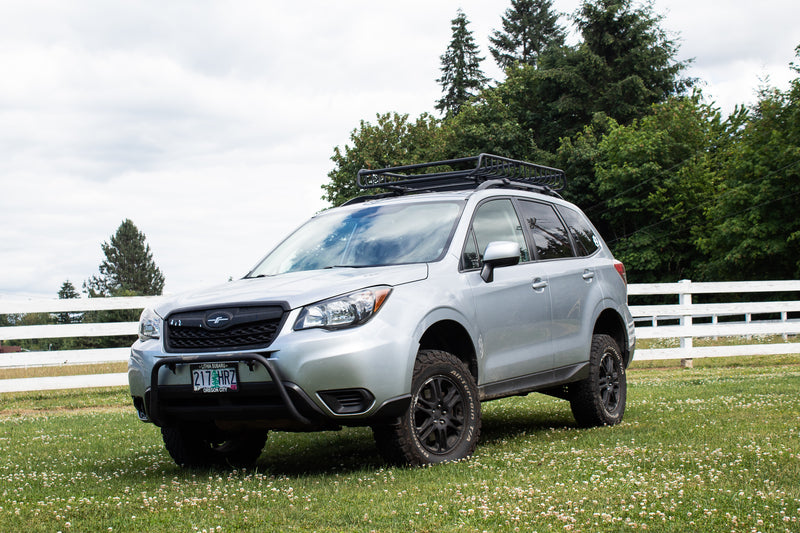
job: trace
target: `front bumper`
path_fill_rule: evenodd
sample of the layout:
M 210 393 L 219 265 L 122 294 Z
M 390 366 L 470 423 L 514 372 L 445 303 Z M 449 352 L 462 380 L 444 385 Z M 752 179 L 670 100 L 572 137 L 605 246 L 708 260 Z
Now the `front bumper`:
M 237 355 L 238 362 L 246 364 L 252 369 L 255 364 L 261 365 L 270 376 L 270 382 L 244 382 L 236 392 L 216 393 L 204 399 L 196 393 L 190 385 L 161 385 L 158 380 L 161 367 L 166 367 L 175 373 L 179 365 L 185 365 L 188 361 L 183 357 L 168 357 L 160 359 L 153 365 L 150 382 L 151 386 L 145 396 L 146 416 L 158 425 L 168 425 L 175 420 L 190 420 L 194 418 L 254 419 L 265 418 L 291 419 L 303 425 L 312 425 L 312 421 L 295 407 L 295 402 L 303 406 L 306 413 L 316 419 L 320 418 L 321 413 L 298 387 L 292 387 L 295 396 L 300 397 L 293 401 L 289 396 L 287 384 L 284 383 L 275 366 L 267 357 L 257 353 Z M 191 363 L 204 363 L 225 361 L 217 355 L 190 357 Z
M 319 329 L 295 331 L 291 328 L 295 317 L 291 316 L 269 349 L 233 352 L 177 354 L 164 352 L 162 341 L 155 339 L 136 342 L 132 348 L 128 371 L 131 394 L 140 419 L 164 426 L 201 422 L 254 424 L 275 429 L 302 430 L 328 429 L 346 425 L 368 425 L 401 415 L 408 406 L 411 376 L 418 343 L 399 332 L 408 331 L 409 327 L 393 327 L 380 320 L 374 320 L 360 327 L 346 330 L 328 331 Z M 237 392 L 196 393 L 192 386 L 190 364 L 208 362 L 238 363 L 239 385 Z
M 340 422 L 350 425 L 366 425 L 390 420 L 401 415 L 408 407 L 410 395 L 403 395 L 385 401 L 375 409 L 369 409 L 375 405 L 375 397 L 367 389 L 345 389 L 322 391 L 319 396 L 329 410 L 339 415 L 372 411 L 369 417 L 342 421 L 328 415 L 296 384 L 283 379 L 274 359 L 270 359 L 269 354 L 236 354 L 235 359 L 253 373 L 258 366 L 266 371 L 270 379 L 266 381 L 242 381 L 236 391 L 206 394 L 196 392 L 190 384 L 165 384 L 158 381 L 163 368 L 175 375 L 189 364 L 219 362 L 230 362 L 231 358 L 217 355 L 164 357 L 156 361 L 151 371 L 151 386 L 146 389 L 143 397 L 134 396 L 134 402 L 141 420 L 161 426 L 171 426 L 213 422 L 219 425 L 233 425 L 240 424 L 273 429 L 299 431 L 340 429 Z

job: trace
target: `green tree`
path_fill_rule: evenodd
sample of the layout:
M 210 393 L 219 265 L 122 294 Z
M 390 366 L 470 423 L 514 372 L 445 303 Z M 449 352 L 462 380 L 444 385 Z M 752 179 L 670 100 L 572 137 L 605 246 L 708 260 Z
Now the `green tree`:
M 446 51 L 440 58 L 442 76 L 437 81 L 442 87 L 443 97 L 437 101 L 435 108 L 448 116 L 457 115 L 464 104 L 486 86 L 488 80 L 481 70 L 480 65 L 484 58 L 479 57 L 479 50 L 472 33 L 468 28 L 469 21 L 464 13 L 459 9 L 456 18 L 451 21 L 452 39 Z
M 653 13 L 651 1 L 640 7 L 634 7 L 632 0 L 587 0 L 581 6 L 574 19 L 584 41 L 581 47 L 582 57 L 579 65 L 592 65 L 593 111 L 603 111 L 616 120 L 624 124 L 647 113 L 651 104 L 665 101 L 671 96 L 683 93 L 693 84 L 692 80 L 680 77 L 681 72 L 688 66 L 688 62 L 675 60 L 679 48 L 660 26 L 663 17 Z
M 526 64 L 507 71 L 507 79 L 495 89 L 501 100 L 523 129 L 529 132 L 538 147 L 553 154 L 557 149 L 561 138 L 572 136 L 590 122 L 593 113 L 591 101 L 593 76 L 587 68 L 581 70 L 576 67 L 578 53 L 574 50 L 566 49 L 558 52 L 547 53 L 542 58 L 538 69 Z
M 661 17 L 653 15 L 650 5 L 638 8 L 633 6 L 630 0 L 596 0 L 584 2 L 574 17 L 583 41 L 573 47 L 550 47 L 541 54 L 536 68 L 526 64 L 507 70 L 507 79 L 494 90 L 522 130 L 529 132 L 536 147 L 537 161 L 564 168 L 569 176 L 568 197 L 585 209 L 600 202 L 594 167 L 594 158 L 600 141 L 611 125 L 624 126 L 651 113 L 652 105 L 684 93 L 692 85 L 692 81 L 679 77 L 688 63 L 676 61 L 677 46 L 660 26 Z
M 532 132 L 536 144 L 545 151 L 555 153 L 562 139 L 574 136 L 592 121 L 596 114 L 601 113 L 624 125 L 649 113 L 651 104 L 665 101 L 668 97 L 681 94 L 691 86 L 691 81 L 679 78 L 687 63 L 675 61 L 677 46 L 659 26 L 661 18 L 653 15 L 650 6 L 634 9 L 630 0 L 597 0 L 584 2 L 575 19 L 584 41 L 573 47 L 550 47 L 539 56 L 536 68 L 527 64 L 507 71 L 507 79 L 495 89 L 516 118 L 521 127 Z
M 732 123 L 722 120 L 718 109 L 702 102 L 699 92 L 691 97 L 677 97 L 653 107 L 653 113 L 626 126 L 615 126 L 599 143 L 598 161 L 595 165 L 599 195 L 606 200 L 594 209 L 587 209 L 589 216 L 602 219 L 611 233 L 604 235 L 617 257 L 625 263 L 633 282 L 675 281 L 695 275 L 703 261 L 703 255 L 695 245 L 696 236 L 705 230 L 704 212 L 714 201 L 716 174 L 716 156 L 712 147 L 724 145 L 731 135 Z
M 164 276 L 153 260 L 153 256 L 144 234 L 140 232 L 131 220 L 125 219 L 110 240 L 101 245 L 105 258 L 99 267 L 99 276 L 95 275 L 85 282 L 83 287 L 90 297 L 129 296 L 136 295 L 161 295 L 164 285 Z
M 82 284 L 84 291 L 91 297 L 117 297 L 161 295 L 164 285 L 164 276 L 153 260 L 153 255 L 144 235 L 131 220 L 125 219 L 108 241 L 101 244 L 105 258 L 99 266 L 99 275 L 94 275 Z M 131 322 L 138 320 L 139 310 L 122 310 L 89 312 L 83 315 L 83 321 L 88 323 Z M 74 340 L 74 347 L 79 348 L 98 348 L 113 347 L 129 344 L 135 340 L 135 336 L 122 336 L 118 337 L 89 337 Z
M 600 112 L 594 115 L 591 122 L 575 135 L 561 139 L 559 147 L 550 165 L 564 170 L 569 179 L 568 186 L 562 193 L 565 199 L 574 203 L 586 211 L 593 211 L 602 206 L 602 198 L 598 190 L 598 184 L 595 178 L 595 167 L 602 155 L 600 143 L 605 135 L 620 125 L 604 113 Z M 592 220 L 604 236 L 610 234 L 600 218 Z
M 532 158 L 537 151 L 531 132 L 524 129 L 510 110 L 502 101 L 498 93 L 494 91 L 487 91 L 482 97 L 479 105 L 464 107 L 458 115 L 451 117 L 443 122 L 439 132 L 439 143 L 444 147 L 439 152 L 439 157 L 445 159 L 476 155 L 480 153 L 490 153 L 502 156 L 521 159 Z
M 437 131 L 440 127 L 437 119 L 427 114 L 423 114 L 414 122 L 409 121 L 407 114 L 387 113 L 377 116 L 377 122 L 373 124 L 362 120 L 358 129 L 354 129 L 350 135 L 351 144 L 334 148 L 334 154 L 331 158 L 336 167 L 328 173 L 330 181 L 322 186 L 325 193 L 322 198 L 336 207 L 361 193 L 356 182 L 358 171 L 363 168 L 374 169 L 427 161 L 429 157 L 439 157 L 441 143 L 437 143 Z
M 707 211 L 708 231 L 697 238 L 700 248 L 710 256 L 704 271 L 706 278 L 719 280 L 774 279 L 795 279 L 800 277 L 800 219 L 797 215 L 800 198 L 800 77 L 793 80 L 788 91 L 773 89 L 762 89 L 758 102 L 751 111 L 750 118 L 735 140 L 724 152 L 720 170 L 722 179 L 716 192 L 717 202 Z M 792 64 L 792 69 L 800 75 L 800 66 Z M 800 45 L 795 52 L 800 59 Z
M 502 31 L 495 29 L 489 39 L 492 45 L 490 51 L 497 64 L 504 69 L 518 63 L 527 64 L 536 67 L 539 58 L 547 49 L 563 46 L 565 41 L 565 28 L 558 24 L 559 14 L 552 10 L 552 0 L 511 0 L 511 8 L 507 9 L 502 19 Z
M 69 280 L 65 280 L 58 292 L 58 299 L 75 299 L 80 298 L 80 294 L 77 291 L 73 284 Z
M 80 298 L 80 295 L 73 284 L 69 280 L 65 280 L 58 292 L 58 299 L 75 299 Z M 77 323 L 81 321 L 82 315 L 81 313 L 75 313 L 65 312 L 56 314 L 56 321 L 60 324 L 66 324 Z

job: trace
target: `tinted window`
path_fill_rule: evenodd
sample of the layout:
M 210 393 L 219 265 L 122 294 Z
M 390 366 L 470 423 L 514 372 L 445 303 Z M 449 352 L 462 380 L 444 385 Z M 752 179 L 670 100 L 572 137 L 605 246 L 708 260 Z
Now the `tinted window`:
M 538 260 L 542 260 L 566 257 L 572 257 L 573 253 L 570 241 L 566 230 L 552 205 L 528 201 L 520 201 L 521 213 L 525 222 L 533 237 Z
M 587 256 L 593 254 L 599 247 L 599 241 L 587 219 L 575 210 L 561 206 L 559 209 L 569 228 L 577 248 L 577 252 L 579 256 Z
M 472 232 L 475 238 L 475 244 L 471 245 L 467 242 L 465 248 L 465 267 L 470 268 L 466 255 L 471 246 L 477 246 L 482 262 L 482 255 L 489 243 L 496 241 L 509 241 L 517 243 L 520 247 L 521 261 L 530 261 L 530 256 L 521 226 L 511 201 L 507 199 L 491 200 L 483 204 L 477 210 L 473 220 Z

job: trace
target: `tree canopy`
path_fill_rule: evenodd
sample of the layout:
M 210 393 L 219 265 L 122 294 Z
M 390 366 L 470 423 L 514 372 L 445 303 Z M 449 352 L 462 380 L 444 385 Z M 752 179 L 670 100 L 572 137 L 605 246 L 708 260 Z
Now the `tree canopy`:
M 800 76 L 792 80 L 789 90 L 764 89 L 748 120 L 722 153 L 715 202 L 707 209 L 708 231 L 697 238 L 700 249 L 709 256 L 704 275 L 710 279 L 754 280 L 765 279 L 800 278 L 800 219 L 797 215 L 800 198 Z M 800 75 L 800 66 L 792 64 L 794 71 Z M 796 49 L 796 57 L 800 60 L 800 45 Z
M 69 280 L 65 280 L 58 292 L 58 299 L 75 299 L 80 298 L 80 294 Z M 56 314 L 56 321 L 60 324 L 67 324 L 80 322 L 82 317 L 82 313 L 75 313 L 65 312 Z
M 429 155 L 436 151 L 432 143 L 440 122 L 429 114 L 423 114 L 415 122 L 410 122 L 407 114 L 387 113 L 377 115 L 375 125 L 362 119 L 359 128 L 353 130 L 350 135 L 351 144 L 334 148 L 334 154 L 331 158 L 336 167 L 328 173 L 330 181 L 322 186 L 325 192 L 322 198 L 336 207 L 359 193 L 356 181 L 357 172 L 363 168 L 374 169 L 426 161 Z
M 656 282 L 670 276 L 681 278 L 695 277 L 704 256 L 697 251 L 694 240 L 705 228 L 705 207 L 714 202 L 716 156 L 706 148 L 720 144 L 730 135 L 731 124 L 723 121 L 718 110 L 701 102 L 697 94 L 693 97 L 677 97 L 653 107 L 652 113 L 626 126 L 615 126 L 601 139 L 595 168 L 598 196 L 605 200 L 598 205 L 587 208 L 589 216 L 602 220 L 606 228 L 606 238 L 620 260 L 635 273 L 638 281 Z
M 80 295 L 77 291 L 75 287 L 69 280 L 65 280 L 58 292 L 58 299 L 75 299 L 80 297 Z
M 603 111 L 623 124 L 644 115 L 651 104 L 662 102 L 671 96 L 685 92 L 692 84 L 692 80 L 681 77 L 681 73 L 689 64 L 685 61 L 676 61 L 678 46 L 660 25 L 663 17 L 654 15 L 650 3 L 636 7 L 631 0 L 595 0 L 583 2 L 574 19 L 583 39 L 576 69 L 591 72 L 593 93 L 589 101 L 593 111 Z
M 487 152 L 563 168 L 569 177 L 565 197 L 585 210 L 618 257 L 626 263 L 631 282 L 672 281 L 687 277 L 704 280 L 773 279 L 800 277 L 800 219 L 796 216 L 800 179 L 800 75 L 787 92 L 765 87 L 752 109 L 737 108 L 727 118 L 695 88 L 695 80 L 682 76 L 689 63 L 677 60 L 678 42 L 661 26 L 662 17 L 653 13 L 652 3 L 637 4 L 630 0 L 584 0 L 572 18 L 581 40 L 566 47 L 558 30 L 538 49 L 527 43 L 546 20 L 550 28 L 560 28 L 548 1 L 513 0 L 503 19 L 503 29 L 490 36 L 492 54 L 500 64 L 507 65 L 505 80 L 452 100 L 443 98 L 436 107 L 446 112 L 440 121 L 424 113 L 416 121 L 398 112 L 378 115 L 376 125 L 365 122 L 351 133 L 350 144 L 334 148 L 335 169 L 330 172 L 324 198 L 336 206 L 358 193 L 354 180 L 358 170 L 467 156 Z M 479 55 L 462 12 L 453 22 L 453 49 L 457 35 L 469 37 L 471 56 Z M 443 76 L 439 81 L 446 90 L 455 78 Z M 454 55 L 443 55 L 442 62 L 454 65 Z

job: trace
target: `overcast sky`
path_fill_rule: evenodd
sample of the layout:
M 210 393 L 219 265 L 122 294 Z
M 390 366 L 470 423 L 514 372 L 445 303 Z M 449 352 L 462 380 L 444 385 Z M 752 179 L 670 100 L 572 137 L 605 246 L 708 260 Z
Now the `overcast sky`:
M 128 217 L 144 232 L 170 293 L 224 282 L 247 272 L 280 238 L 327 204 L 320 199 L 334 146 L 344 146 L 360 120 L 374 121 L 376 113 L 395 111 L 415 117 L 432 109 L 442 90 L 438 84 L 440 57 L 450 40 L 450 21 L 462 7 L 485 57 L 484 72 L 496 79 L 502 76 L 488 54 L 488 34 L 498 27 L 511 0 L 409 0 L 388 3 L 373 0 L 235 1 L 0 1 L 0 297 L 54 296 L 65 279 L 79 288 L 103 260 L 101 246 Z M 688 75 L 703 79 L 705 95 L 727 113 L 737 104 L 754 103 L 757 89 L 768 76 L 770 83 L 784 90 L 795 74 L 788 68 L 800 39 L 800 3 L 795 0 L 655 0 L 655 11 L 665 16 L 662 27 L 680 37 L 680 59 L 695 58 Z M 580 3 L 576 0 L 554 0 L 555 9 L 572 15 Z

